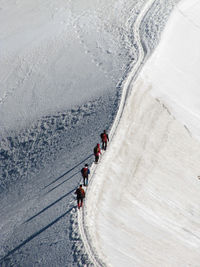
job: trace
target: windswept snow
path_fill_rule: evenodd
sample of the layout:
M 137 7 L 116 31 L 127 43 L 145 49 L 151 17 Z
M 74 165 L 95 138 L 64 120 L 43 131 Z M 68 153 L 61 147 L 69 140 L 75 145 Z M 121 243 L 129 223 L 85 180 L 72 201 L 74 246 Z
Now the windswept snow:
M 0 176 L 0 199 L 1 203 L 0 212 L 0 263 L 9 266 L 78 266 L 77 258 L 81 256 L 81 263 L 84 264 L 85 260 L 82 256 L 79 248 L 75 249 L 76 237 L 72 232 L 72 224 L 76 224 L 75 218 L 70 215 L 74 207 L 74 192 L 81 179 L 80 170 L 85 162 L 90 164 L 93 160 L 92 150 L 99 138 L 98 133 L 105 128 L 109 129 L 117 110 L 121 89 L 120 85 L 131 61 L 136 61 L 137 53 L 134 43 L 134 38 L 129 38 L 129 24 L 125 24 L 128 16 L 134 21 L 144 1 L 122 3 L 122 1 L 98 1 L 32 0 L 8 1 L 0 0 L 0 40 L 1 44 L 0 63 Z
M 199 258 L 200 235 L 199 226 L 199 182 L 196 176 L 199 174 L 200 146 L 198 142 L 192 139 L 184 127 L 175 120 L 161 104 L 149 95 L 149 88 L 143 91 L 144 84 L 138 82 L 134 87 L 135 88 L 111 145 L 106 153 L 97 169 L 86 203 L 86 224 L 93 244 L 106 265 L 119 266 L 198 266 Z
M 166 80 L 159 81 L 156 66 L 156 56 L 165 53 L 165 38 L 170 35 L 168 29 L 175 19 L 184 18 L 188 31 L 192 29 L 190 39 L 198 32 L 198 18 L 193 18 L 193 8 L 199 6 L 197 1 L 182 1 L 162 38 L 163 52 L 155 53 L 140 76 L 135 80 L 147 58 L 158 43 L 160 34 L 174 5 L 179 0 L 109 0 L 68 0 L 0 0 L 0 40 L 1 44 L 0 63 L 0 160 L 0 202 L 0 264 L 7 266 L 90 266 L 94 265 L 129 266 L 162 266 L 165 259 L 168 266 L 198 265 L 199 230 L 198 181 L 199 143 L 193 139 L 186 128 L 191 128 L 183 118 L 187 117 L 172 104 L 174 98 L 181 107 L 182 101 L 175 99 L 170 88 L 168 97 L 161 97 L 163 87 L 167 94 L 168 86 L 156 88 L 156 84 L 168 85 Z M 118 108 L 116 119 L 110 133 L 112 143 L 97 167 L 91 166 L 94 174 L 87 191 L 86 205 L 83 213 L 77 213 L 74 192 L 81 179 L 80 170 L 84 163 L 92 164 L 93 158 L 92 151 L 102 129 L 110 129 Z M 166 68 L 167 80 L 175 78 Z M 177 62 L 172 61 L 172 67 L 182 62 L 177 56 Z M 192 105 L 194 93 L 198 94 L 196 88 L 190 95 Z M 183 71 L 184 75 L 189 74 L 185 64 Z M 174 119 L 173 114 L 180 119 L 180 123 Z M 189 111 L 198 113 L 188 105 Z M 197 74 L 190 71 L 192 79 Z M 171 50 L 176 46 L 171 41 Z M 198 54 L 197 44 L 194 56 Z M 178 53 L 173 53 L 173 61 Z M 177 81 L 172 82 L 180 87 Z M 77 222 L 77 215 L 81 216 Z M 77 232 L 79 226 L 81 233 Z
M 0 96 L 1 128 L 1 135 L 10 130 L 29 126 L 30 122 L 43 116 L 70 109 L 76 105 L 80 106 L 109 92 L 115 93 L 116 87 L 122 78 L 130 61 L 135 60 L 137 51 L 127 37 L 129 29 L 126 23 L 128 14 L 134 19 L 143 1 L 137 1 L 133 4 L 125 4 L 120 1 L 109 1 L 109 5 L 106 1 L 71 1 L 24 0 L 20 1 L 0 1 L 0 28 L 1 54 L 0 83 L 1 87 Z M 121 18 L 119 23 L 117 17 Z
M 200 196 L 199 192 L 200 186 L 197 177 L 200 172 L 199 168 L 200 156 L 200 142 L 193 137 L 198 135 L 198 129 L 200 124 L 198 120 L 199 112 L 198 98 L 199 92 L 198 72 L 199 66 L 199 52 L 197 48 L 200 47 L 198 15 L 200 11 L 200 4 L 196 1 L 188 1 L 184 0 L 176 7 L 164 32 L 159 46 L 140 74 L 135 83 L 132 83 L 132 90 L 113 140 L 98 166 L 87 194 L 85 213 L 85 224 L 90 241 L 101 260 L 108 266 L 199 266 L 200 256 Z
M 146 65 L 143 72 L 142 77 L 146 82 L 152 84 L 152 91 L 154 96 L 160 99 L 163 103 L 167 105 L 176 117 L 180 121 L 187 126 L 194 136 L 200 139 L 200 92 L 199 88 L 200 82 L 199 70 L 200 60 L 200 18 L 199 13 L 200 5 L 198 1 L 190 0 L 192 1 L 183 0 L 180 5 L 175 7 L 175 11 L 168 22 L 167 27 L 160 43 L 154 54 Z
M 0 63 L 0 124 L 1 128 L 0 137 L 0 199 L 1 203 L 0 212 L 0 263 L 9 266 L 74 266 L 86 264 L 87 256 L 82 255 L 80 239 L 72 230 L 72 225 L 76 226 L 76 213 L 74 209 L 74 191 L 81 179 L 80 170 L 85 162 L 92 164 L 92 148 L 99 139 L 99 134 L 104 128 L 109 129 L 117 111 L 123 81 L 130 69 L 130 63 L 136 63 L 138 52 L 132 32 L 132 27 L 145 0 L 129 1 L 113 0 L 109 1 L 87 0 L 70 1 L 58 0 L 33 0 L 9 1 L 0 0 L 0 40 L 1 44 Z

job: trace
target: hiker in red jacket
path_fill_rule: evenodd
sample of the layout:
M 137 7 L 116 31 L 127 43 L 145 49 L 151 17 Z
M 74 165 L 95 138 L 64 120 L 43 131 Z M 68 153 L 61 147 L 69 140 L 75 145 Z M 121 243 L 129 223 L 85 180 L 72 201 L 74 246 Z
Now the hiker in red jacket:
M 102 149 L 105 150 L 106 150 L 107 146 L 107 142 L 109 141 L 108 133 L 107 135 L 106 130 L 104 130 L 103 134 L 102 132 L 100 136 L 102 141 Z
M 81 173 L 83 178 L 83 182 L 84 186 L 87 186 L 88 184 L 88 177 L 90 173 L 90 169 L 88 168 L 88 164 L 85 164 L 85 168 L 84 166 L 81 170 Z
M 77 204 L 79 210 L 83 205 L 83 200 L 85 197 L 85 192 L 83 188 L 82 189 L 82 185 L 81 183 L 78 189 L 77 189 L 75 193 L 77 196 Z
M 95 163 L 98 163 L 99 157 L 101 153 L 100 144 L 97 144 L 94 149 Z

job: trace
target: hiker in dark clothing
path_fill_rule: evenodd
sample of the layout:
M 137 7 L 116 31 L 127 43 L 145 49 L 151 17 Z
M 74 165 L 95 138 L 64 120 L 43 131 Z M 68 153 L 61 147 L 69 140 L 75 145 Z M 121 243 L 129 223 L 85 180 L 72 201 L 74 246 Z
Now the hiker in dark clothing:
M 88 177 L 90 173 L 90 169 L 88 168 L 88 164 L 85 164 L 85 168 L 84 166 L 81 170 L 81 173 L 83 178 L 83 182 L 84 186 L 87 186 L 88 184 Z
M 108 133 L 107 135 L 106 130 L 104 130 L 103 134 L 102 132 L 100 136 L 102 141 L 102 149 L 105 150 L 106 150 L 107 146 L 107 144 L 109 140 Z
M 99 157 L 101 153 L 100 144 L 97 144 L 94 149 L 95 163 L 98 163 Z
M 83 206 L 83 200 L 85 196 L 85 192 L 83 188 L 82 189 L 82 184 L 81 184 L 78 189 L 77 189 L 75 193 L 77 196 L 77 203 L 78 209 Z

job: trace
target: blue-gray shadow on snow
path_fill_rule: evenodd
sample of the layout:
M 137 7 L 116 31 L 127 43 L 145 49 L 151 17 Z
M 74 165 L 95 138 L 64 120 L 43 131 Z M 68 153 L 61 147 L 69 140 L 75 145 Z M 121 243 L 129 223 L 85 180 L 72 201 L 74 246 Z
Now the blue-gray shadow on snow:
M 51 192 L 57 188 L 61 185 L 63 184 L 75 176 L 81 172 L 80 171 L 76 172 L 76 173 L 72 175 L 68 178 L 54 187 L 47 192 L 46 194 L 50 193 Z
M 92 154 L 89 155 L 89 156 L 84 159 L 79 163 L 77 164 L 69 170 L 60 176 L 50 183 L 43 188 L 44 189 L 51 185 L 63 177 L 68 174 L 76 168 L 82 164 L 91 157 L 94 155 Z
M 20 244 L 13 249 L 8 252 L 4 257 L 0 259 L 0 263 L 4 263 L 2 262 L 11 255 L 22 247 L 27 243 L 29 242 L 46 230 L 63 218 L 64 216 L 71 212 L 71 211 L 74 207 L 74 206 L 72 207 L 64 213 L 47 225 L 38 231 L 34 233 L 25 240 Z
M 73 189 L 59 198 L 55 201 L 47 206 L 37 213 L 25 221 L 24 223 L 26 223 L 30 221 L 34 218 L 36 217 L 48 209 L 53 206 L 60 201 L 66 197 L 73 192 L 75 192 L 76 188 Z

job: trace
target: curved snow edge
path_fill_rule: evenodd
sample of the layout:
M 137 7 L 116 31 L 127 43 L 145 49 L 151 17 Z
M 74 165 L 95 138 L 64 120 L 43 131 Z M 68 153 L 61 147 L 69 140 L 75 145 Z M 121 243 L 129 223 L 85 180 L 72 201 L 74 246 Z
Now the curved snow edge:
M 137 18 L 133 27 L 133 33 L 137 43 L 138 47 L 139 56 L 138 57 L 138 61 L 133 65 L 129 74 L 126 80 L 125 80 L 122 92 L 119 108 L 113 124 L 110 133 L 110 146 L 111 146 L 113 138 L 115 134 L 121 118 L 129 95 L 133 84 L 141 68 L 146 60 L 147 56 L 147 50 L 143 48 L 143 43 L 140 36 L 140 26 L 144 18 L 147 14 L 156 0 L 149 0 L 143 7 Z M 92 245 L 91 239 L 88 232 L 87 227 L 88 227 L 86 223 L 85 218 L 87 215 L 87 196 L 92 193 L 91 186 L 94 182 L 94 173 L 98 170 L 98 166 L 93 163 L 91 167 L 91 172 L 90 185 L 87 189 L 87 192 L 85 201 L 85 205 L 82 210 L 78 211 L 78 225 L 81 238 L 86 252 L 94 266 L 105 266 L 105 265 L 98 255 L 98 253 Z

